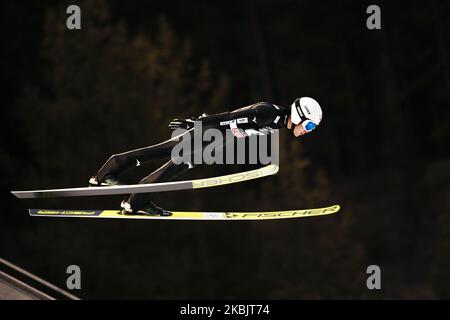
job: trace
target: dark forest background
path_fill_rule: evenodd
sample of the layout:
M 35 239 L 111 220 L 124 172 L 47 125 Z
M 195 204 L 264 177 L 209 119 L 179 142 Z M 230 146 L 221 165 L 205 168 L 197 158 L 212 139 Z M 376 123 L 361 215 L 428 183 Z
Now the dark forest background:
M 333 298 L 450 298 L 450 144 L 449 5 L 448 1 L 205 1 L 2 1 L 2 121 L 0 141 L 1 192 L 3 209 L 0 214 L 0 255 L 64 288 L 67 265 L 76 264 L 82 268 L 82 290 L 75 293 L 83 298 L 274 298 L 278 299 Z M 287 221 L 225 223 L 219 222 L 119 221 L 75 219 L 38 219 L 28 217 L 26 208 L 116 208 L 120 200 L 116 197 L 19 201 L 9 191 L 77 186 L 84 186 L 109 155 L 162 141 L 170 136 L 167 126 L 170 119 L 226 111 L 264 100 L 287 106 L 300 96 L 315 96 L 324 109 L 324 120 L 314 133 L 297 140 L 287 132 L 281 134 L 281 168 L 278 176 L 210 190 L 171 192 L 154 196 L 163 207 L 175 210 L 282 210 L 325 206 L 338 203 L 343 207 L 338 215 Z M 377 263 L 382 269 L 382 291 L 371 291 L 366 288 L 366 266 Z M 82 11 L 82 30 L 72 32 L 66 28 L 67 5 L 78 4 Z M 381 6 L 382 30 L 366 29 L 366 7 L 372 3 Z M 182 178 L 204 177 L 238 171 L 237 167 L 221 166 L 197 170 Z M 160 164 L 140 167 L 132 178 L 138 179 Z

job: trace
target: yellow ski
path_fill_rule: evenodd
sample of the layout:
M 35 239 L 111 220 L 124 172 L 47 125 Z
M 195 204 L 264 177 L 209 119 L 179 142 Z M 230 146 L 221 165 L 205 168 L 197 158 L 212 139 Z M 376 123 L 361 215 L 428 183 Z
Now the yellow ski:
M 127 219 L 146 219 L 150 220 L 154 219 L 165 220 L 262 220 L 285 219 L 299 218 L 326 215 L 337 213 L 340 208 L 339 204 L 327 207 L 312 209 L 264 212 L 260 211 L 252 212 L 184 212 L 172 211 L 172 216 L 159 216 L 137 215 L 122 215 L 118 210 L 65 210 L 43 209 L 29 209 L 30 216 L 51 217 L 65 217 L 88 218 L 104 218 Z

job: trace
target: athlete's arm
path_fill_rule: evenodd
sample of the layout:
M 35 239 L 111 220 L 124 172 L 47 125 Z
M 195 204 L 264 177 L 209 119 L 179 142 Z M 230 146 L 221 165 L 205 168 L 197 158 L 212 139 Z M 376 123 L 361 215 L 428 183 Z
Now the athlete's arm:
M 235 122 L 239 126 L 259 128 L 269 125 L 277 119 L 278 114 L 280 114 L 280 107 L 274 105 L 266 102 L 260 102 L 255 104 L 237 109 L 233 111 L 210 115 L 203 115 L 197 118 L 185 119 L 175 119 L 168 125 L 171 130 L 182 128 L 183 129 L 189 129 L 193 127 L 195 121 L 201 121 L 203 129 L 212 128 L 228 128 L 231 122 Z
M 216 127 L 218 128 L 223 127 L 228 127 L 231 121 L 236 121 L 237 125 L 242 124 L 246 124 L 246 126 L 258 128 L 265 126 L 274 121 L 277 115 L 277 107 L 270 103 L 264 102 L 260 102 L 255 104 L 234 110 L 234 111 L 211 115 L 208 115 L 202 118 L 198 119 L 198 121 L 202 121 L 202 125 L 207 128 Z

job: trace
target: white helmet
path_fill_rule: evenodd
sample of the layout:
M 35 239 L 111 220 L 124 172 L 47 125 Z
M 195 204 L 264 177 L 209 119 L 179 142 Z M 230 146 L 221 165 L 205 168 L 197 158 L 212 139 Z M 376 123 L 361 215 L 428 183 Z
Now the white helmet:
M 307 132 L 311 131 L 318 126 L 322 118 L 322 110 L 318 102 L 312 98 L 308 97 L 304 97 L 300 98 L 297 98 L 291 106 L 291 120 L 294 125 L 301 124 Z

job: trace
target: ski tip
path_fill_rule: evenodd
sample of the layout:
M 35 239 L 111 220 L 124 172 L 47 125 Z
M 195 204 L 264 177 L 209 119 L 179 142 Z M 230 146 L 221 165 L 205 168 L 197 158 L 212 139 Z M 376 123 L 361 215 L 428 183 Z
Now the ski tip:
M 273 168 L 272 176 L 273 175 L 277 174 L 279 170 L 279 166 L 276 164 L 272 164 L 271 165 Z
M 337 205 L 333 205 L 325 209 L 328 209 L 330 213 L 335 213 L 339 212 L 341 208 L 339 204 L 335 204 Z
M 318 214 L 314 214 L 317 215 L 325 215 L 337 213 L 340 211 L 340 205 L 336 204 L 331 206 L 315 209 L 310 209 L 313 210 L 319 211 Z

